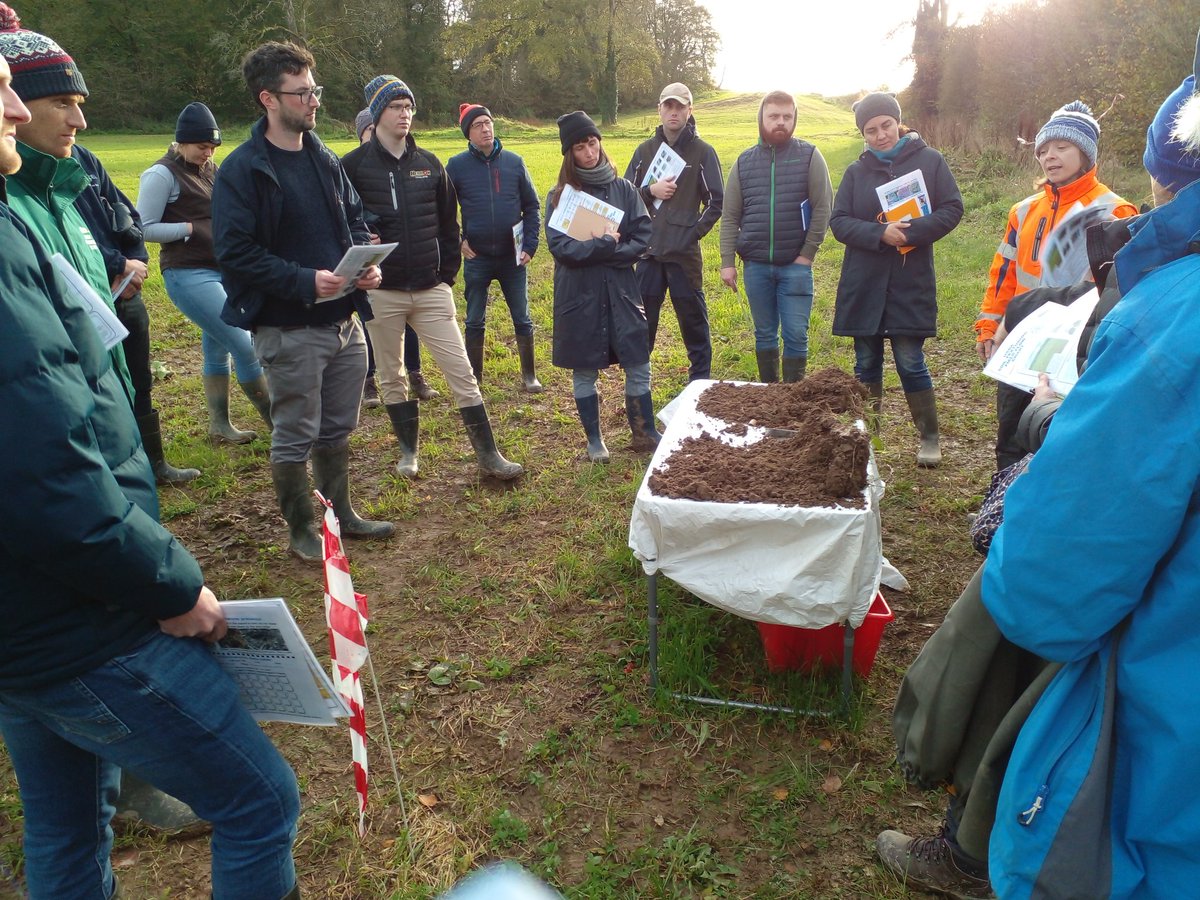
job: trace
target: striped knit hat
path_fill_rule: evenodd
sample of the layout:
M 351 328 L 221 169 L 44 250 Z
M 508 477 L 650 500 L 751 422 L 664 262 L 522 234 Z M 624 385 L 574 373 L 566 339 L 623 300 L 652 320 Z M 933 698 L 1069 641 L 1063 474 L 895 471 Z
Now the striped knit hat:
M 481 116 L 486 116 L 489 118 L 493 118 L 490 110 L 480 104 L 462 103 L 460 106 L 460 127 L 465 137 L 469 139 L 470 133 L 470 129 L 475 120 Z
M 370 111 L 373 122 L 378 123 L 384 109 L 394 100 L 400 97 L 407 97 L 415 105 L 415 96 L 406 84 L 394 75 L 380 75 L 370 81 L 364 89 L 365 100 Z
M 46 36 L 21 28 L 19 19 L 15 11 L 5 3 L 0 2 L 0 54 L 8 61 L 12 74 L 12 86 L 17 95 L 26 102 L 46 97 L 62 95 L 89 95 L 83 77 L 71 57 L 56 43 Z
M 1034 151 L 1035 157 L 1042 146 L 1053 140 L 1065 140 L 1077 146 L 1086 158 L 1087 164 L 1085 170 L 1095 166 L 1097 157 L 1100 127 L 1091 110 L 1084 102 L 1076 100 L 1056 110 L 1048 122 L 1040 129 L 1035 138 Z

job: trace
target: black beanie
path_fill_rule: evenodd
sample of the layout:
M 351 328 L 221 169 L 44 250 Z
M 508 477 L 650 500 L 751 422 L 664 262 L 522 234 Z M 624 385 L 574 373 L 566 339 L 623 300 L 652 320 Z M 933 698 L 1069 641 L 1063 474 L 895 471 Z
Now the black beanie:
M 866 95 L 852 106 L 856 121 L 856 126 L 861 133 L 870 120 L 879 116 L 890 116 L 895 119 L 897 123 L 901 123 L 901 109 L 897 100 L 893 94 L 878 92 L 873 92 Z
M 562 154 L 566 155 L 573 145 L 580 142 L 593 135 L 598 139 L 602 139 L 601 133 L 593 120 L 583 110 L 576 110 L 557 118 L 557 124 L 559 129 Z
M 194 144 L 207 143 L 218 145 L 222 143 L 221 133 L 214 116 L 206 105 L 197 101 L 187 105 L 178 116 L 175 133 L 175 142 L 180 143 Z

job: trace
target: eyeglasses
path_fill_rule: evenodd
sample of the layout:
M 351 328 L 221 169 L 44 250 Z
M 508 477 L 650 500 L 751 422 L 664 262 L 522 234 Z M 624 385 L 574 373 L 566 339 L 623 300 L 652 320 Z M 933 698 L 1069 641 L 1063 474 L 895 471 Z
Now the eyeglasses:
M 396 102 L 388 105 L 386 109 L 399 113 L 411 115 L 415 112 L 415 107 L 413 104 L 406 102 Z
M 273 91 L 278 95 L 286 95 L 295 96 L 299 98 L 302 104 L 307 105 L 311 103 L 313 99 L 320 101 L 324 90 L 323 86 L 314 86 L 314 87 L 296 91 Z

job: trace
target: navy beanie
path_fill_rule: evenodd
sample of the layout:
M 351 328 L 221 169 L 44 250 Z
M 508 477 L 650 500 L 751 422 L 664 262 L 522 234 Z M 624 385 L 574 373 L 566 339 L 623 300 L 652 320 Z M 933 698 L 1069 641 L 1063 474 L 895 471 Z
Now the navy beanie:
M 394 75 L 380 75 L 370 81 L 364 90 L 364 94 L 373 122 L 378 123 L 383 110 L 394 100 L 401 97 L 407 97 L 416 107 L 415 98 L 413 93 L 405 83 Z
M 14 10 L 5 3 L 0 3 L 0 53 L 8 62 L 12 76 L 11 86 L 18 96 L 25 102 L 60 95 L 79 95 L 87 97 L 89 93 L 83 78 L 70 55 L 51 39 L 41 34 L 21 28 L 19 18 Z
M 583 110 L 577 110 L 558 117 L 557 122 L 559 130 L 562 153 L 564 157 L 574 144 L 580 142 L 593 135 L 600 139 L 602 138 L 600 131 L 593 120 Z
M 1200 178 L 1200 157 L 1191 149 L 1197 142 L 1197 135 L 1193 133 L 1197 124 L 1193 114 L 1186 117 L 1192 121 L 1183 121 L 1181 115 L 1185 105 L 1193 108 L 1198 101 L 1194 101 L 1197 77 L 1200 73 L 1200 33 L 1198 33 L 1194 70 L 1163 102 L 1148 129 L 1143 163 L 1147 171 L 1159 185 L 1175 193 Z
M 218 146 L 222 143 L 221 133 L 214 116 L 207 106 L 200 102 L 192 102 L 185 107 L 178 117 L 175 132 L 175 142 L 180 143 L 198 144 L 207 142 Z
M 1096 165 L 1100 127 L 1091 110 L 1084 102 L 1076 100 L 1058 109 L 1036 135 L 1034 145 L 1035 156 L 1043 145 L 1052 140 L 1065 140 L 1077 146 L 1083 154 L 1087 163 L 1085 171 Z
M 485 116 L 494 119 L 489 109 L 479 104 L 472 104 L 464 103 L 460 105 L 460 127 L 465 137 L 469 138 L 471 127 L 475 120 L 481 116 Z

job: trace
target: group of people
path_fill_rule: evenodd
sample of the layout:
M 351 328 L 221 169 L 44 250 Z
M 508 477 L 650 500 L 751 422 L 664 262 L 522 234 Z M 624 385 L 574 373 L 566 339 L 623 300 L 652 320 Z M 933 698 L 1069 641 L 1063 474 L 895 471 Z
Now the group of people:
M 118 889 L 108 857 L 122 769 L 156 785 L 211 823 L 214 897 L 299 897 L 292 849 L 300 803 L 294 773 L 240 704 L 237 689 L 203 646 L 225 634 L 224 617 L 195 560 L 159 522 L 156 486 L 197 477 L 165 461 L 159 416 L 151 402 L 146 241 L 157 242 L 169 297 L 201 329 L 210 437 L 222 442 L 254 440 L 228 418 L 232 373 L 271 433 L 271 474 L 294 554 L 321 559 L 308 474 L 335 509 L 346 537 L 386 538 L 395 526 L 359 517 L 349 499 L 349 438 L 374 391 L 373 371 L 399 446 L 398 474 L 419 473 L 419 340 L 445 374 L 482 474 L 511 481 L 524 470 L 499 452 L 481 393 L 488 288 L 498 281 L 513 320 L 524 391 L 539 393 L 526 277 L 543 225 L 573 190 L 621 211 L 582 239 L 546 229 L 554 270 L 553 364 L 568 369 L 590 461 L 607 461 L 596 385 L 601 368 L 623 367 L 625 406 L 635 449 L 657 446 L 649 362 L 667 294 L 676 310 L 693 380 L 713 374 L 700 241 L 720 221 L 721 279 L 736 291 L 741 256 L 761 381 L 797 382 L 806 375 L 813 260 L 828 229 L 846 246 L 832 330 L 854 338 L 856 376 L 868 388 L 871 428 L 882 415 L 884 344 L 889 342 L 927 467 L 940 463 L 937 411 L 922 345 L 938 325 L 932 245 L 959 224 L 963 199 L 943 157 L 904 124 L 894 96 L 872 92 L 853 109 L 866 147 L 834 191 L 820 150 L 795 136 L 797 107 L 790 94 L 770 92 L 758 111 L 759 138 L 723 177 L 716 151 L 698 135 L 689 88 L 671 83 L 659 97 L 660 128 L 637 148 L 620 178 L 593 119 L 577 110 L 557 120 L 563 163 L 543 209 L 522 159 L 501 145 L 488 107 L 463 103 L 458 120 L 469 146 L 444 166 L 412 136 L 417 97 L 405 81 L 385 73 L 366 84 L 358 147 L 340 160 L 313 134 L 322 93 L 307 49 L 271 41 L 245 55 L 241 73 L 262 116 L 217 172 L 212 160 L 223 133 L 202 102 L 183 109 L 169 150 L 142 175 L 136 204 L 117 189 L 96 157 L 75 143 L 89 89 L 77 64 L 52 38 L 24 29 L 12 9 L 0 2 L 0 391 L 0 487 L 23 523 L 0 542 L 5 628 L 0 640 L 0 728 L 23 795 L 26 881 L 32 898 L 114 897 Z M 1195 512 L 1200 460 L 1185 417 L 1200 368 L 1191 350 L 1200 240 L 1200 106 L 1193 73 L 1164 104 L 1148 133 L 1146 163 L 1160 208 L 1131 222 L 1119 240 L 1096 240 L 1097 276 L 1109 298 L 1093 321 L 1086 376 L 1062 406 L 1046 385 L 1033 399 L 1000 396 L 999 464 L 1010 440 L 1035 433 L 1045 444 L 1016 484 L 990 555 L 948 619 L 947 635 L 986 632 L 995 658 L 965 654 L 974 681 L 963 680 L 961 645 L 943 636 L 906 682 L 896 711 L 902 761 L 921 778 L 932 777 L 917 726 L 932 722 L 961 794 L 936 839 L 885 832 L 877 844 L 885 865 L 913 883 L 959 896 L 1018 895 L 1185 893 L 1195 877 L 1196 817 L 1178 800 L 1200 696 L 1188 674 L 1200 639 L 1182 601 L 1198 583 Z M 1096 180 L 1098 121 L 1078 102 L 1056 111 L 1034 141 L 1045 179 L 1039 193 L 1014 207 L 990 279 L 976 338 L 985 359 L 1013 324 L 1005 315 L 1063 295 L 1038 294 L 1043 240 L 1071 205 L 1101 203 L 1119 218 L 1136 211 Z M 107 348 L 61 272 L 70 266 L 128 328 L 128 338 Z M 889 222 L 876 188 L 920 170 L 926 188 L 923 215 Z M 350 282 L 333 271 L 348 248 L 394 241 L 394 253 Z M 452 287 L 461 267 L 466 285 L 466 334 L 457 325 Z M 654 177 L 664 145 L 684 162 L 674 176 Z M 1002 667 L 1006 694 L 988 678 Z M 948 736 L 954 710 L 962 743 Z M 962 687 L 946 707 L 944 685 Z

